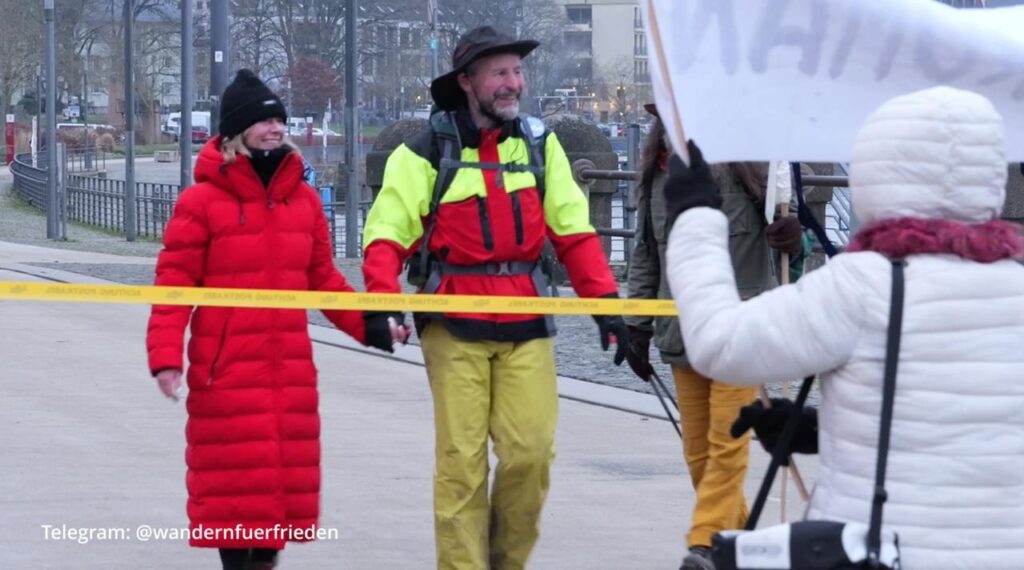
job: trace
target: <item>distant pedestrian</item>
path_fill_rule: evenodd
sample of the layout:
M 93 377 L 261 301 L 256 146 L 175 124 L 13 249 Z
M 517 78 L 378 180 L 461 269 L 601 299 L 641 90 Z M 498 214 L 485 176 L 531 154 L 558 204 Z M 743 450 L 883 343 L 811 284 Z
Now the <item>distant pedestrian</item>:
M 317 378 L 305 310 L 156 305 L 152 308 L 147 337 L 150 369 L 165 394 L 176 399 L 181 383 L 185 327 L 191 323 L 188 357 L 187 487 L 190 527 L 211 533 L 191 536 L 191 546 L 219 548 L 224 569 L 270 569 L 287 541 L 305 541 L 318 524 L 321 477 Z M 338 291 L 353 291 L 333 263 L 327 223 L 318 195 L 302 180 L 303 160 L 285 137 L 286 110 L 279 98 L 248 70 L 241 70 L 223 93 L 219 136 L 207 142 L 196 163 L 195 184 L 180 194 L 165 232 L 164 247 L 157 261 L 155 285 L 168 286 Z M 391 351 L 391 334 L 387 324 L 376 321 L 365 327 L 362 313 L 354 311 L 323 311 L 336 326 L 364 344 Z

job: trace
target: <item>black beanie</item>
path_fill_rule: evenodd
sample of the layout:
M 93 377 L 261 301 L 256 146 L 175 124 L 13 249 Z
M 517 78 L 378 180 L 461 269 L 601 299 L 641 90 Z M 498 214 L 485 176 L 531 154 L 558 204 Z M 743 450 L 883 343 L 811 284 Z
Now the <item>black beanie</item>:
M 221 99 L 219 131 L 223 137 L 228 138 L 241 134 L 252 125 L 271 117 L 279 117 L 287 123 L 287 112 L 280 98 L 275 94 L 250 70 L 244 69 L 238 71 L 233 81 L 225 90 Z

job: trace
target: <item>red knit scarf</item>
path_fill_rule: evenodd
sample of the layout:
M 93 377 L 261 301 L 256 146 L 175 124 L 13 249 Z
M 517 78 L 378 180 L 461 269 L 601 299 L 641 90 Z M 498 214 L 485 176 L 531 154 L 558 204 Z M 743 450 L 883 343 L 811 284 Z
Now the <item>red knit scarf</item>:
M 1007 259 L 1024 259 L 1024 231 L 1019 225 L 1001 220 L 992 220 L 986 223 L 969 225 L 948 220 L 926 220 L 910 218 L 899 218 L 876 222 L 859 230 L 845 251 L 874 251 L 893 258 L 919 254 L 931 254 L 940 253 L 953 254 L 965 259 L 986 263 Z

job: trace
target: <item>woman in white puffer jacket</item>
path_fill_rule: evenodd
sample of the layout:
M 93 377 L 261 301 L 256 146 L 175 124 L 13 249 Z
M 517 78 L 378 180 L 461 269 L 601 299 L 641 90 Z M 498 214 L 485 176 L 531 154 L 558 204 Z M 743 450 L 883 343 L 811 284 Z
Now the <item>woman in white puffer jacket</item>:
M 898 532 L 904 569 L 1024 569 L 1024 267 L 1015 261 L 1024 253 L 1019 227 L 997 220 L 1004 201 L 1007 172 L 1001 118 L 985 97 L 941 86 L 890 100 L 871 115 L 857 136 L 849 175 L 854 207 L 864 227 L 845 252 L 791 286 L 781 287 L 741 303 L 729 261 L 727 219 L 715 206 L 713 192 L 702 191 L 699 149 L 691 170 L 675 158 L 666 192 L 675 221 L 669 238 L 668 273 L 691 363 L 701 374 L 741 384 L 770 383 L 820 373 L 822 397 L 819 419 L 820 468 L 807 518 L 868 523 L 874 475 L 891 284 L 890 256 L 907 258 L 904 319 L 888 469 L 883 527 Z

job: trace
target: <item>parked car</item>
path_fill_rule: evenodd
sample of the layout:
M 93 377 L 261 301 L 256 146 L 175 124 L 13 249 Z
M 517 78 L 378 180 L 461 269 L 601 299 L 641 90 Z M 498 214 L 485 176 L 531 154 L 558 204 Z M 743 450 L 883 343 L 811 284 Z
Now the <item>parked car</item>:
M 296 127 L 289 127 L 288 134 L 290 137 L 301 138 L 306 136 L 307 130 L 305 126 L 300 128 Z M 312 135 L 315 137 L 322 137 L 324 134 L 324 130 L 318 127 L 312 127 Z M 336 136 L 340 136 L 340 134 L 329 128 L 326 132 L 327 136 L 331 137 Z
M 196 125 L 192 127 L 191 134 L 191 142 L 194 144 L 204 144 L 209 140 L 210 136 L 208 127 Z
M 168 116 L 163 126 L 163 132 L 172 136 L 176 142 L 180 131 L 181 112 L 171 112 Z M 210 111 L 192 111 L 192 123 L 193 127 L 205 127 L 209 133 L 210 123 Z

